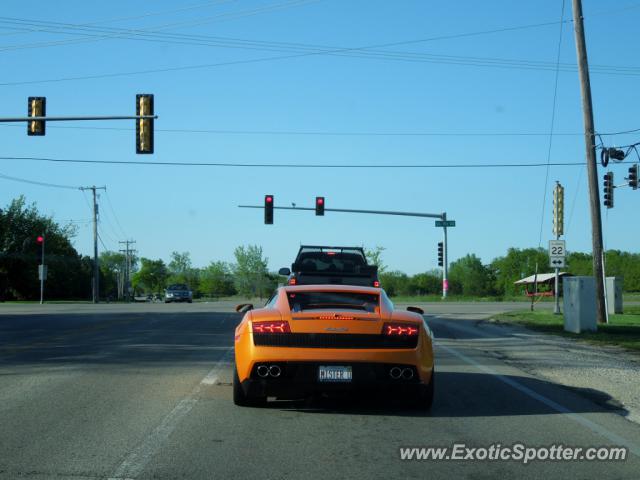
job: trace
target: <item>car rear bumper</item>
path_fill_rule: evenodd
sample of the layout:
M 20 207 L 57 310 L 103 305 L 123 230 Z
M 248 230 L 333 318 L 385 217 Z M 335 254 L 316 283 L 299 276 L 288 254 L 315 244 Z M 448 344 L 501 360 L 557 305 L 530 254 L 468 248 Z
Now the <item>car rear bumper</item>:
M 315 361 L 302 362 L 298 361 L 285 361 L 281 362 L 256 362 L 253 367 L 250 376 L 241 383 L 243 389 L 247 395 L 255 397 L 272 396 L 282 398 L 297 398 L 322 393 L 351 393 L 373 391 L 397 395 L 415 393 L 425 385 L 418 373 L 418 369 L 416 365 L 394 363 Z M 340 381 L 319 381 L 319 369 L 320 365 L 331 365 L 350 366 L 352 370 L 352 378 L 350 382 Z M 270 375 L 264 377 L 258 376 L 258 368 L 262 365 L 277 365 L 280 369 L 280 374 L 277 378 Z M 391 378 L 390 371 L 395 367 L 411 372 L 411 377 Z M 432 369 L 429 373 L 430 382 Z

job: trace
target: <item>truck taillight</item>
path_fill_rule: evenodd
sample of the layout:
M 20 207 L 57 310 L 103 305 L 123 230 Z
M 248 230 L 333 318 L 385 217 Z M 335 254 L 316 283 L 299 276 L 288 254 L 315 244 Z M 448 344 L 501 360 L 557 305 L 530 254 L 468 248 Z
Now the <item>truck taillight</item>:
M 252 322 L 252 329 L 253 333 L 291 333 L 290 327 L 288 322 L 284 321 L 264 321 L 262 322 Z
M 380 282 L 376 280 L 376 281 L 373 282 L 373 287 L 378 288 L 380 287 Z
M 289 279 L 288 284 L 291 285 L 296 285 L 297 283 L 297 279 L 295 277 L 291 277 L 293 278 Z
M 390 336 L 413 336 L 417 335 L 419 330 L 417 326 L 407 324 L 385 323 L 383 326 L 383 334 Z

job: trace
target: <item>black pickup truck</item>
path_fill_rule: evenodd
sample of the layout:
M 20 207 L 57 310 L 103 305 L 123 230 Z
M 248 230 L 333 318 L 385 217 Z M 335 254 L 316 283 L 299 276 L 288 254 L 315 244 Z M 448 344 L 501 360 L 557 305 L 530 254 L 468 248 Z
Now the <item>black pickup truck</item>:
M 291 268 L 281 268 L 278 274 L 289 277 L 286 282 L 290 285 L 309 285 L 336 284 L 379 287 L 378 270 L 377 266 L 368 264 L 363 247 L 344 247 L 310 246 L 302 245 Z

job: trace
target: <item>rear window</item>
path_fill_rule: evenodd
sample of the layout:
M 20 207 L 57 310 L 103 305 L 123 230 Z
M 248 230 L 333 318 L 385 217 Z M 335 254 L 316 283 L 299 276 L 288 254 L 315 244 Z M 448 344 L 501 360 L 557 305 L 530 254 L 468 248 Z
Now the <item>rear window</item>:
M 289 292 L 287 296 L 290 308 L 292 312 L 299 312 L 313 310 L 338 309 L 357 310 L 361 311 L 374 312 L 379 305 L 379 294 L 370 294 L 346 292 Z
M 167 287 L 167 290 L 188 290 L 188 287 L 184 284 L 174 284 Z
M 333 272 L 360 273 L 361 268 L 367 265 L 366 260 L 362 253 L 356 250 L 349 250 L 345 249 L 340 251 L 332 250 L 325 250 L 303 249 L 298 256 L 296 263 L 296 268 L 306 272 L 314 272 L 328 273 Z

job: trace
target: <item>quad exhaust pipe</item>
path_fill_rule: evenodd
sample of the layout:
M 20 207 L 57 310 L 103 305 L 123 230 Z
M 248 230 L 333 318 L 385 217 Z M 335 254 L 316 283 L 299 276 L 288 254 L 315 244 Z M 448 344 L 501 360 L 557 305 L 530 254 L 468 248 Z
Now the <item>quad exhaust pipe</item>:
M 407 380 L 411 380 L 414 376 L 414 372 L 412 368 L 402 368 L 395 366 L 390 369 L 389 374 L 392 379 L 397 380 L 401 378 Z
M 282 373 L 281 367 L 277 365 L 269 365 L 271 366 L 263 365 L 259 365 L 256 370 L 258 377 L 265 378 L 269 376 L 276 378 L 280 377 Z

